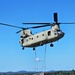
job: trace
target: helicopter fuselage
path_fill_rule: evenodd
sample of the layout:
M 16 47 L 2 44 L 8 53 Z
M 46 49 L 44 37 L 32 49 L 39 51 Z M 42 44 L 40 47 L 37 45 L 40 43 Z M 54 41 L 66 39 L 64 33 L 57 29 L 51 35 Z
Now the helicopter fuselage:
M 64 36 L 64 34 L 60 29 L 58 25 L 54 25 L 51 30 L 47 30 L 36 34 L 31 35 L 25 38 L 22 38 L 20 41 L 21 46 L 24 47 L 37 47 L 45 44 L 54 42 L 60 39 Z

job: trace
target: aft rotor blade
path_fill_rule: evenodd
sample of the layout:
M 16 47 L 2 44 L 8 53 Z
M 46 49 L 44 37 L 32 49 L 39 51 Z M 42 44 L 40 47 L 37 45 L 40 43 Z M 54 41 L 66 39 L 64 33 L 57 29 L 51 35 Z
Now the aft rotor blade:
M 22 29 L 28 29 L 35 28 L 39 28 L 48 26 L 52 26 L 50 24 L 46 25 L 48 24 L 45 25 L 37 26 L 25 28 Z M 18 33 L 22 31 L 22 30 L 17 31 L 19 32 L 15 32 Z
M 23 27 L 16 26 L 8 24 L 2 23 L 0 23 L 0 25 L 6 26 L 10 26 L 11 27 L 23 29 Z
M 51 24 L 49 23 L 22 23 L 25 24 Z
M 47 25 L 36 26 L 27 28 L 27 29 L 34 28 L 39 28 L 44 27 L 51 26 L 51 24 L 45 24 Z
M 16 32 L 16 34 L 22 31 L 23 30 L 20 30 Z

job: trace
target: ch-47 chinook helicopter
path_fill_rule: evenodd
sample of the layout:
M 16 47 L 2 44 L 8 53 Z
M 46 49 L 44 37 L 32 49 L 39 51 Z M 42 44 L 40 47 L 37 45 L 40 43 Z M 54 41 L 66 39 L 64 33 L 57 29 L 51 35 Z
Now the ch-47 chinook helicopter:
M 57 13 L 54 13 L 54 23 L 22 23 L 25 24 L 35 24 L 33 25 L 38 24 L 41 26 L 35 26 L 26 28 L 17 26 L 15 26 L 8 24 L 0 23 L 0 25 L 8 26 L 16 28 L 18 28 L 23 29 L 15 33 L 20 33 L 18 32 L 22 33 L 20 35 L 21 37 L 19 43 L 21 44 L 23 51 L 25 47 L 32 48 L 33 48 L 34 51 L 36 47 L 41 46 L 45 44 L 51 43 L 50 44 L 51 48 L 52 47 L 55 45 L 51 44 L 56 41 L 57 41 L 63 37 L 65 33 L 63 32 L 61 31 L 63 30 L 61 30 L 59 25 L 62 24 L 75 24 L 74 22 L 68 23 L 62 23 L 58 22 L 58 17 Z M 35 28 L 48 27 L 46 26 L 51 26 L 51 29 L 44 31 L 41 32 L 36 34 L 32 34 L 31 30 L 28 29 Z

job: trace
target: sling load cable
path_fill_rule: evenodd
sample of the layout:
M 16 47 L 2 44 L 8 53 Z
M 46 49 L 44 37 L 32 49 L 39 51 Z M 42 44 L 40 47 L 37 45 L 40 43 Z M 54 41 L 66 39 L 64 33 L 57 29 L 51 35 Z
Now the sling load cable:
M 47 45 L 45 45 L 44 56 L 42 64 L 42 69 L 45 73 L 46 69 L 46 49 Z M 34 58 L 35 64 L 35 71 L 38 71 L 38 63 L 40 59 L 38 57 L 37 59 L 37 54 L 35 49 L 35 60 Z
M 35 71 L 39 70 L 38 69 L 36 58 L 37 58 L 36 51 L 37 50 L 33 50 L 35 51 L 35 59 L 34 57 L 35 65 Z
M 44 56 L 43 61 L 42 68 L 45 73 L 46 70 L 46 51 L 47 45 L 45 45 Z
M 44 71 L 46 71 L 46 53 L 47 45 L 45 45 L 45 49 L 44 60 L 45 64 L 44 62 Z
M 46 71 L 46 54 L 47 44 L 46 44 L 45 45 L 44 56 L 42 68 L 43 68 L 44 72 Z M 45 34 L 46 38 L 46 42 L 47 43 L 48 38 L 47 35 L 48 34 Z

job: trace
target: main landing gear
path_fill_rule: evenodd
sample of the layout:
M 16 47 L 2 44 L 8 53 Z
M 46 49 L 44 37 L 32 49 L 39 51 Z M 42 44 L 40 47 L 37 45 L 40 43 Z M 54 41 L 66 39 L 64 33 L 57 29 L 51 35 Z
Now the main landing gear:
M 55 46 L 51 43 L 50 46 L 51 47 Z
M 24 47 L 22 47 L 22 50 L 24 50 Z
M 35 50 L 35 47 L 33 47 L 33 50 Z

